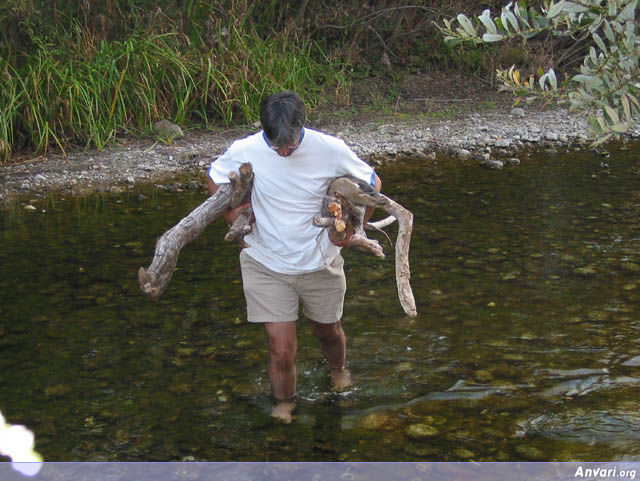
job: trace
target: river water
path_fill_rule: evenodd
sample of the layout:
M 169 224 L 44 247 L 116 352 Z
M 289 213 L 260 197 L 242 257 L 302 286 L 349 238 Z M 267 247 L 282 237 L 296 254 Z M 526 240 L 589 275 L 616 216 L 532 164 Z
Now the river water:
M 127 194 L 71 198 L 52 196 L 34 203 L 38 211 L 25 211 L 19 204 L 0 213 L 0 408 L 10 423 L 27 425 L 35 432 L 38 451 L 49 461 L 85 460 L 394 461 L 640 460 L 640 145 L 616 149 L 608 159 L 592 153 L 547 154 L 541 151 L 524 156 L 520 166 L 492 172 L 468 163 L 407 159 L 378 169 L 386 193 L 416 214 L 411 253 L 412 283 L 420 315 L 412 319 L 404 317 L 396 296 L 392 254 L 383 260 L 355 251 L 344 252 L 348 284 L 344 323 L 349 342 L 348 363 L 356 384 L 352 391 L 338 395 L 329 391 L 327 366 L 305 321 L 299 324 L 298 405 L 292 426 L 271 421 L 264 330 L 246 323 L 236 247 L 222 241 L 226 227 L 218 220 L 182 252 L 169 288 L 157 303 L 146 299 L 137 288 L 137 267 L 150 264 L 156 238 L 206 198 L 204 190 L 168 192 L 147 187 Z

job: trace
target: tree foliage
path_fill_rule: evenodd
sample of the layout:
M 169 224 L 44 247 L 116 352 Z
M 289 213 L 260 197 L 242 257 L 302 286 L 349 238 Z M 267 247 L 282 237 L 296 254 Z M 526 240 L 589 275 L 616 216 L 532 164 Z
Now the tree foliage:
M 518 38 L 527 41 L 547 32 L 556 37 L 570 38 L 574 45 L 585 45 L 582 50 L 583 58 L 579 70 L 562 82 L 558 81 L 554 68 L 550 68 L 545 72 L 540 68 L 536 74 L 526 76 L 514 65 L 509 70 L 497 70 L 497 76 L 505 88 L 514 92 L 518 99 L 533 100 L 558 101 L 569 104 L 571 110 L 585 110 L 590 113 L 589 123 L 594 139 L 594 145 L 598 145 L 619 134 L 626 133 L 636 120 L 640 111 L 640 77 L 639 73 L 640 39 L 636 31 L 636 13 L 638 0 L 586 0 L 562 1 L 547 0 L 539 11 L 528 7 L 524 1 L 508 3 L 497 17 L 492 17 L 490 10 L 485 10 L 474 22 L 463 13 L 439 26 L 448 44 L 453 45 L 463 42 L 488 43 Z
M 0 165 L 22 152 L 46 152 L 52 145 L 64 152 L 68 146 L 93 146 L 101 149 L 120 135 L 148 134 L 156 121 L 167 118 L 188 129 L 251 122 L 256 119 L 260 100 L 266 93 L 284 89 L 296 90 L 312 108 L 328 101 L 347 103 L 351 76 L 386 71 L 392 66 L 426 68 L 431 65 L 463 65 L 445 48 L 433 21 L 456 13 L 455 3 L 445 7 L 435 0 L 263 0 L 82 0 L 67 2 L 59 0 L 0 0 Z M 500 0 L 455 0 L 478 13 L 486 5 L 499 5 Z

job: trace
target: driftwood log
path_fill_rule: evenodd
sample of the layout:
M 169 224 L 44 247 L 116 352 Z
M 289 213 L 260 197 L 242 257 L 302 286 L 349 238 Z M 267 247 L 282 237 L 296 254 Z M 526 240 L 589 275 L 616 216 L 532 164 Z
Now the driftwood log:
M 252 184 L 253 174 L 250 162 L 240 165 L 238 176 L 234 172 L 229 176 L 231 181 L 229 184 L 222 184 L 214 195 L 210 197 L 184 218 L 175 226 L 164 233 L 157 241 L 153 260 L 148 268 L 140 267 L 138 274 L 138 279 L 141 290 L 154 300 L 158 299 L 166 289 L 174 271 L 180 251 L 187 244 L 197 238 L 210 223 L 229 207 L 235 208 L 248 198 Z M 246 229 L 234 222 L 227 236 L 232 240 L 237 240 L 239 236 L 237 232 L 240 230 L 247 233 Z
M 377 192 L 366 183 L 354 178 L 340 177 L 331 182 L 324 200 L 321 215 L 314 218 L 314 225 L 327 228 L 330 239 L 334 242 L 344 240 L 349 229 L 354 233 L 349 240 L 349 245 L 372 253 L 378 257 L 384 257 L 383 249 L 377 241 L 367 238 L 364 227 L 379 230 L 397 220 L 399 225 L 395 248 L 395 268 L 397 289 L 400 303 L 405 313 L 410 316 L 416 316 L 417 312 L 414 298 L 410 283 L 409 251 L 413 220 L 413 214 L 396 202 L 382 194 Z M 363 224 L 366 206 L 378 207 L 387 212 L 390 216 L 376 223 Z
M 410 316 L 417 316 L 415 302 L 410 283 L 409 250 L 413 219 L 412 213 L 391 199 L 377 192 L 366 183 L 349 177 L 340 177 L 331 182 L 324 200 L 321 213 L 312 220 L 315 226 L 327 228 L 330 239 L 335 242 L 345 240 L 348 230 L 353 233 L 349 240 L 349 245 L 372 253 L 378 257 L 384 257 L 383 249 L 377 241 L 366 237 L 365 228 L 379 230 L 397 220 L 399 225 L 395 248 L 395 260 L 396 280 L 399 299 L 405 313 Z M 175 268 L 180 250 L 201 234 L 205 227 L 229 207 L 234 208 L 248 200 L 253 178 L 251 164 L 241 164 L 239 175 L 232 172 L 229 176 L 231 183 L 221 185 L 215 193 L 172 228 L 164 233 L 157 241 L 153 261 L 147 269 L 140 267 L 138 274 L 139 284 L 143 292 L 153 299 L 159 298 L 166 288 Z M 251 229 L 250 225 L 252 213 L 250 206 L 240 214 L 225 236 L 225 240 L 238 242 L 241 247 L 245 247 L 244 237 Z M 364 213 L 367 206 L 378 207 L 391 215 L 380 221 L 364 225 Z

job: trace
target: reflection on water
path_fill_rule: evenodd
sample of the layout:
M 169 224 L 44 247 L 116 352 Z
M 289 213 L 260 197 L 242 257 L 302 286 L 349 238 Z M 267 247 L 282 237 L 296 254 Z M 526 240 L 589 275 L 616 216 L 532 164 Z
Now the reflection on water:
M 412 281 L 420 316 L 412 319 L 403 316 L 396 296 L 392 255 L 382 260 L 356 252 L 345 252 L 349 288 L 344 319 L 349 342 L 349 364 L 357 384 L 350 393 L 331 394 L 326 366 L 308 326 L 300 322 L 298 368 L 299 401 L 293 426 L 273 423 L 265 365 L 267 354 L 263 329 L 246 324 L 236 247 L 223 242 L 224 226 L 219 221 L 183 251 L 168 290 L 157 303 L 145 299 L 137 288 L 136 269 L 150 262 L 156 238 L 205 198 L 205 190 L 174 193 L 149 189 L 127 195 L 38 199 L 36 213 L 17 208 L 0 213 L 0 407 L 9 421 L 27 425 L 36 433 L 37 449 L 49 460 L 272 460 L 438 460 L 612 460 L 640 458 L 638 406 L 640 357 L 640 205 L 638 147 L 614 152 L 605 168 L 594 154 L 529 155 L 519 167 L 492 172 L 456 161 L 436 163 L 413 159 L 378 169 L 387 193 L 416 214 L 411 251 Z

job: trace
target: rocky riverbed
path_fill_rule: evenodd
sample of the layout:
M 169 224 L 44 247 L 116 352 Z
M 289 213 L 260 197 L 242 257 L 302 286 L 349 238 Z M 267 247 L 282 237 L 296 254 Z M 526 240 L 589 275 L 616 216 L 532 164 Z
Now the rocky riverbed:
M 522 150 L 532 147 L 543 147 L 552 150 L 570 147 L 589 148 L 586 119 L 582 116 L 568 115 L 564 109 L 548 110 L 513 108 L 474 113 L 458 118 L 417 117 L 363 122 L 346 121 L 318 128 L 343 138 L 361 157 L 375 165 L 406 155 L 422 156 L 429 161 L 457 159 L 476 162 L 479 167 L 496 168 L 519 164 Z M 139 183 L 151 182 L 160 183 L 177 176 L 202 180 L 210 162 L 224 151 L 234 139 L 251 134 L 255 127 L 206 133 L 191 133 L 170 143 L 159 142 L 154 139 L 122 141 L 103 151 L 70 151 L 66 157 L 54 155 L 16 164 L 0 167 L 0 202 L 24 194 L 39 194 L 49 191 L 61 191 L 74 194 L 83 194 L 103 191 L 122 192 Z M 640 138 L 640 126 L 636 125 L 629 137 Z

